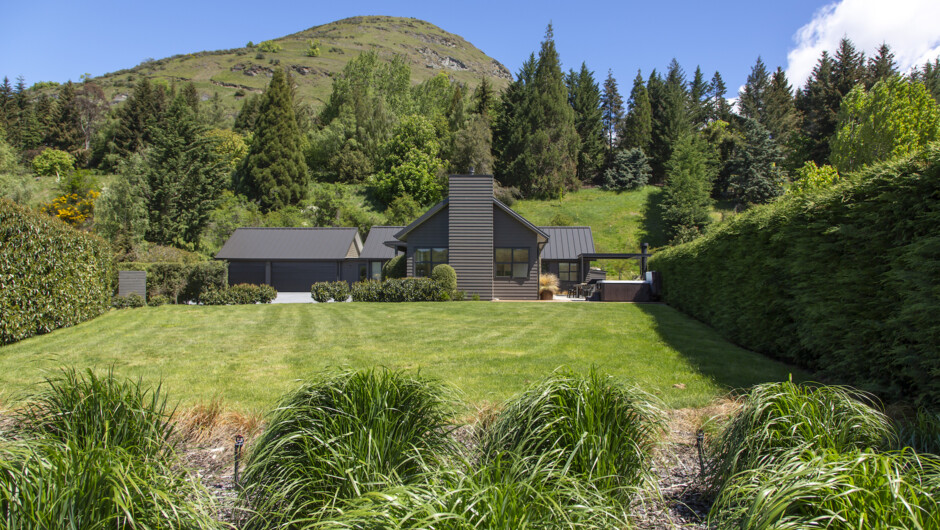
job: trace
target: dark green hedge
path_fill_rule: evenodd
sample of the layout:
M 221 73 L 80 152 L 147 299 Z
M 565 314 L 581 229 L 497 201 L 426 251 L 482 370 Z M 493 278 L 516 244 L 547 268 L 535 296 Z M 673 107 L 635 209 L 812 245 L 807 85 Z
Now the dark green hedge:
M 316 283 L 311 286 L 311 294 L 313 299 L 319 303 L 326 303 L 332 300 L 338 302 L 346 302 L 350 295 L 350 286 L 348 282 L 342 281 L 334 282 L 320 282 Z
M 235 284 L 237 285 L 220 289 L 212 287 L 201 293 L 198 300 L 200 304 L 207 305 L 224 305 L 267 304 L 272 302 L 277 296 L 277 292 L 275 288 L 269 285 L 264 284 L 260 285 L 250 284 Z
M 429 278 L 404 278 L 402 279 L 391 279 L 379 282 L 375 281 L 358 282 L 353 284 L 351 289 L 352 301 L 357 302 L 414 302 L 445 301 L 450 299 L 448 291 L 439 283 Z
M 407 261 L 404 254 L 399 255 L 394 257 L 385 263 L 382 268 L 382 279 L 399 279 L 407 277 Z
M 163 295 L 179 303 L 196 302 L 202 292 L 210 289 L 223 290 L 228 286 L 227 265 L 225 261 L 207 261 L 194 263 L 150 263 L 126 262 L 118 264 L 118 270 L 147 271 L 147 288 L 148 298 Z
M 853 384 L 891 398 L 912 399 L 928 405 L 940 405 L 940 144 L 935 144 L 915 156 L 867 169 L 839 188 L 815 196 L 789 199 L 739 215 L 696 241 L 656 253 L 649 266 L 662 273 L 665 300 L 671 305 L 711 325 L 738 344 L 814 370 L 826 379 Z
M 93 318 L 110 308 L 113 289 L 114 263 L 109 244 L 98 237 L 73 229 L 60 221 L 5 200 L 0 200 L 0 317 L 0 344 L 10 343 Z

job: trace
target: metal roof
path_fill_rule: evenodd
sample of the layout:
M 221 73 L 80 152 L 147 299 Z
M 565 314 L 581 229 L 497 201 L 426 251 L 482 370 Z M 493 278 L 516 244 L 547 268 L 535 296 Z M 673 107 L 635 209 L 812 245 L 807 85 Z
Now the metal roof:
M 581 254 L 594 253 L 594 245 L 591 228 L 586 226 L 569 227 L 549 226 L 543 226 L 539 229 L 548 235 L 549 239 L 542 252 L 541 256 L 542 260 L 577 260 Z
M 219 259 L 239 260 L 345 260 L 353 244 L 357 255 L 362 249 L 357 228 L 237 228 L 215 257 Z
M 395 250 L 385 243 L 395 241 L 394 235 L 406 227 L 400 226 L 373 226 L 369 232 L 360 255 L 360 259 L 372 259 L 377 260 L 392 259 L 395 255 Z

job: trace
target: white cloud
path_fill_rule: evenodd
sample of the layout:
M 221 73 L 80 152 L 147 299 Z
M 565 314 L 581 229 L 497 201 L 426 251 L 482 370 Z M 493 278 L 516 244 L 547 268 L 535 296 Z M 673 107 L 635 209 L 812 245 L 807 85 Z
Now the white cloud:
M 794 36 L 795 46 L 788 54 L 787 77 L 794 87 L 804 86 L 823 50 L 834 53 L 843 37 L 849 37 L 858 49 L 870 57 L 883 42 L 890 46 L 901 71 L 907 71 L 937 57 L 940 53 L 940 0 L 842 0 L 819 9 L 810 22 L 798 30 Z

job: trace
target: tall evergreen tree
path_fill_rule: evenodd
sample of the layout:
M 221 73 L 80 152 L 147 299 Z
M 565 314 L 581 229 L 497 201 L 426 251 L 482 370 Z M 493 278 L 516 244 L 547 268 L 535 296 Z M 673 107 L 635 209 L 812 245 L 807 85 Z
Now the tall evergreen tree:
M 616 140 L 617 129 L 623 118 L 623 100 L 619 93 L 616 79 L 613 77 L 612 70 L 608 70 L 608 75 L 604 83 L 601 100 L 603 129 L 606 138 L 607 150 L 607 158 L 606 162 L 608 166 L 611 161 Z
M 568 102 L 567 91 L 554 42 L 552 25 L 549 24 L 539 54 L 533 81 L 533 89 L 527 114 L 528 133 L 525 144 L 527 182 L 523 190 L 542 197 L 559 196 L 567 189 L 572 189 L 577 182 L 576 175 L 577 158 L 580 142 L 574 122 L 574 112 Z
M 767 102 L 767 94 L 770 88 L 770 76 L 765 65 L 760 55 L 747 78 L 747 82 L 739 94 L 738 106 L 742 116 L 756 120 L 762 124 L 766 124 Z
M 134 91 L 117 113 L 118 122 L 111 139 L 113 153 L 124 156 L 135 152 L 139 152 L 152 141 L 152 132 L 159 127 L 166 107 L 166 89 L 161 85 L 154 85 L 147 78 L 143 78 L 135 86 Z
M 15 120 L 15 115 L 14 108 L 15 108 L 13 88 L 8 77 L 4 77 L 3 81 L 0 85 L 0 127 L 5 131 L 10 131 Z
M 746 119 L 744 125 L 745 142 L 731 161 L 729 189 L 732 198 L 741 204 L 747 205 L 768 203 L 783 193 L 784 176 L 780 168 L 783 158 L 782 153 L 768 131 L 754 119 Z
M 193 111 L 198 116 L 200 104 L 200 97 L 194 83 L 190 81 L 185 84 L 181 92 L 181 94 L 187 104 Z
M 78 97 L 73 83 L 69 81 L 61 86 L 58 94 L 57 109 L 49 137 L 49 143 L 56 148 L 68 152 L 77 158 L 80 151 L 85 148 L 85 140 L 81 125 L 81 119 L 79 113 Z
M 833 71 L 834 64 L 828 53 L 824 51 L 796 101 L 797 108 L 802 115 L 801 133 L 804 138 L 805 148 L 805 158 L 811 160 L 820 165 L 828 163 L 829 154 L 829 138 L 835 133 L 837 110 L 841 101 L 841 96 L 836 89 Z
M 648 86 L 652 109 L 652 138 L 650 151 L 651 165 L 653 169 L 653 182 L 663 183 L 666 177 L 665 166 L 671 157 L 675 143 L 683 137 L 691 132 L 691 121 L 688 114 L 688 103 L 689 97 L 682 68 L 674 58 L 670 63 L 664 83 L 656 76 L 651 76 Z M 655 87 L 661 82 L 661 88 Z
M 283 70 L 276 70 L 262 98 L 249 152 L 239 173 L 239 188 L 250 198 L 257 200 L 263 210 L 267 211 L 299 203 L 307 194 L 307 168 L 302 149 L 302 140 L 295 116 L 288 77 Z
M 619 145 L 621 149 L 640 149 L 645 153 L 649 153 L 652 130 L 652 113 L 650 99 L 640 70 L 638 70 L 629 99 L 629 111 L 624 121 L 624 125 L 621 133 Z
M 146 234 L 148 240 L 162 244 L 177 245 L 194 245 L 208 222 L 210 213 L 218 202 L 228 177 L 228 169 L 213 147 L 211 139 L 205 135 L 206 129 L 191 108 L 183 93 L 174 98 L 166 113 L 163 126 L 155 130 L 152 148 L 147 158 L 146 184 L 149 219 Z
M 702 128 L 708 122 L 708 94 L 709 86 L 705 79 L 700 67 L 697 67 L 689 87 L 689 110 L 688 112 L 693 128 L 697 130 Z
M 524 174 L 522 153 L 526 134 L 525 112 L 532 88 L 536 62 L 534 52 L 522 65 L 515 80 L 503 91 L 499 100 L 493 130 L 494 172 L 496 177 L 503 185 L 521 188 L 523 184 Z
M 496 102 L 496 95 L 491 83 L 486 76 L 482 76 L 481 81 L 475 90 L 472 99 L 473 100 L 472 113 L 487 117 L 489 119 L 492 110 Z
M 709 94 L 708 117 L 709 121 L 722 121 L 729 122 L 731 114 L 731 107 L 726 98 L 727 88 L 719 72 L 716 71 L 709 85 Z
M 673 153 L 666 166 L 668 178 L 663 191 L 662 212 L 666 235 L 672 243 L 688 242 L 698 236 L 711 221 L 710 214 L 713 201 L 710 196 L 715 170 L 715 165 L 708 145 L 696 135 L 687 135 L 676 143 Z
M 798 115 L 796 111 L 792 89 L 782 68 L 778 67 L 772 76 L 765 100 L 766 110 L 762 124 L 766 127 L 775 141 L 781 146 L 786 145 L 791 135 L 795 130 L 798 124 Z
M 878 49 L 875 56 L 868 60 L 865 83 L 867 89 L 870 89 L 877 82 L 891 78 L 898 74 L 897 65 L 894 54 L 886 43 L 883 43 Z
M 858 84 L 865 80 L 867 72 L 865 65 L 865 58 L 864 53 L 857 51 L 851 40 L 846 37 L 841 40 L 834 58 L 833 74 L 835 87 L 840 97 L 840 99 L 846 95 Z M 838 113 L 838 105 L 833 111 Z
M 915 68 L 912 72 L 911 76 L 913 80 L 923 83 L 926 87 L 928 91 L 937 102 L 940 103 L 940 58 L 936 58 L 933 62 L 927 61 L 922 68 Z
M 35 111 L 35 107 L 26 87 L 24 78 L 20 75 L 14 88 L 14 97 L 16 117 L 15 124 L 10 131 L 11 143 L 22 150 L 35 149 L 41 145 L 43 137 L 41 125 Z
M 568 77 L 569 97 L 571 105 L 575 113 L 575 127 L 578 133 L 581 145 L 578 156 L 577 171 L 578 179 L 584 182 L 590 182 L 597 178 L 604 160 L 605 143 L 601 105 L 601 96 L 599 88 L 592 71 L 588 70 L 586 64 L 582 63 L 580 71 L 576 73 L 572 70 Z

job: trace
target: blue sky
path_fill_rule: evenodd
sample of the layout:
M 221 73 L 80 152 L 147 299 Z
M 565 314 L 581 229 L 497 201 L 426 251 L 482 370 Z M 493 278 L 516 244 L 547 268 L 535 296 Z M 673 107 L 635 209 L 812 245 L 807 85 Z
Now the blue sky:
M 565 68 L 577 68 L 584 60 L 600 81 L 611 68 L 625 95 L 638 68 L 646 75 L 653 67 L 662 70 L 674 56 L 690 76 L 698 64 L 709 78 L 718 69 L 732 92 L 742 84 L 759 54 L 772 69 L 779 65 L 787 69 L 794 85 L 801 84 L 822 49 L 832 49 L 841 37 L 847 34 L 868 52 L 885 40 L 894 47 L 903 68 L 940 54 L 940 0 L 841 0 L 835 3 L 816 0 L 705 2 L 644 2 L 626 1 L 580 3 L 556 1 L 450 2 L 411 1 L 279 2 L 212 2 L 167 0 L 163 2 L 41 1 L 6 5 L 0 25 L 0 76 L 24 76 L 27 82 L 77 80 L 85 72 L 97 75 L 134 66 L 146 58 L 160 58 L 181 53 L 243 46 L 248 41 L 260 42 L 354 15 L 389 15 L 421 18 L 463 37 L 516 72 L 529 53 L 537 50 L 549 20 L 554 24 L 556 45 Z

